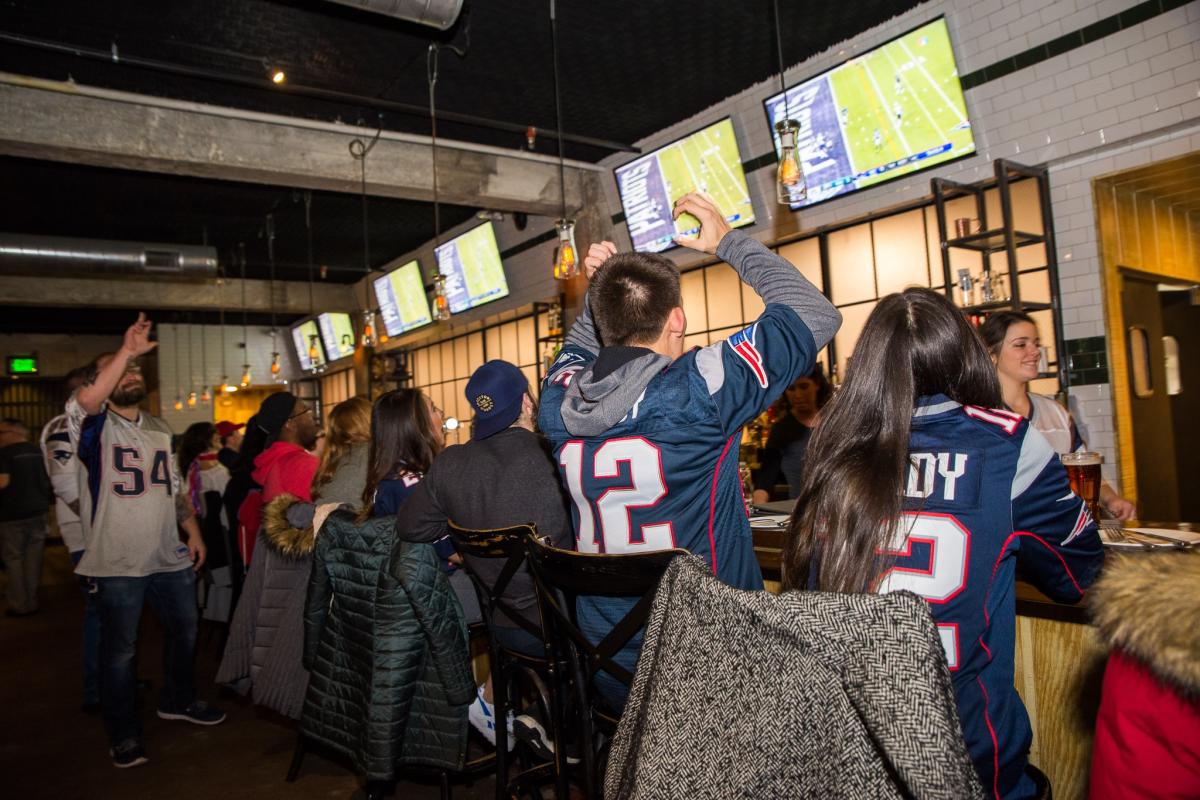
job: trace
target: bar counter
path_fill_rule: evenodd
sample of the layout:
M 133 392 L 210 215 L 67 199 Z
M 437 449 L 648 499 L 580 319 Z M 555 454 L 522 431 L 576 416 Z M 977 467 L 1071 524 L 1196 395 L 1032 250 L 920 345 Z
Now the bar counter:
M 1015 670 L 1015 684 L 1027 710 L 1034 733 L 1029 759 L 1049 777 L 1056 800 L 1085 800 L 1094 726 L 1099 704 L 1107 652 L 1090 623 L 1084 603 L 1067 604 L 1055 602 L 1026 582 L 1018 580 L 1016 588 L 1017 608 Z M 768 591 L 778 592 L 784 530 L 752 529 L 755 551 Z M 1130 522 L 1127 527 L 1152 527 L 1195 531 L 1198 527 L 1189 524 Z M 1116 554 L 1131 557 L 1162 550 L 1106 549 L 1108 559 Z

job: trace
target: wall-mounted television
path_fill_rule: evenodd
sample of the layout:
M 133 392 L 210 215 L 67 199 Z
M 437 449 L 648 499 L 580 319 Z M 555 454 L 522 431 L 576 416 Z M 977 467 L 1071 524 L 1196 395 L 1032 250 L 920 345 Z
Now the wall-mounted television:
M 414 260 L 374 280 L 375 293 L 384 327 L 388 335 L 393 337 L 430 323 L 432 319 L 427 295 L 418 262 Z
M 355 333 L 349 314 L 342 312 L 326 312 L 319 315 L 317 321 L 327 358 L 331 361 L 353 355 L 355 347 Z
M 302 370 L 309 371 L 315 366 L 310 356 L 310 344 L 315 341 L 310 337 L 316 336 L 315 343 L 318 353 L 318 365 L 326 363 L 326 357 L 322 346 L 320 333 L 316 320 L 308 320 L 292 328 L 292 337 L 298 359 Z
M 711 195 L 731 226 L 740 227 L 754 222 L 754 212 L 731 119 L 727 118 L 615 169 L 615 176 L 634 250 L 642 252 L 658 252 L 674 247 L 673 236 L 692 235 L 699 229 L 699 221 L 687 213 L 672 220 L 673 205 L 682 196 L 698 189 Z
M 779 141 L 773 130 L 775 122 L 789 117 L 800 123 L 798 147 L 807 183 L 807 199 L 791 208 L 802 208 L 972 154 L 976 149 L 945 19 L 940 17 L 765 100 L 765 108 L 778 154 Z
M 451 313 L 458 313 L 507 296 L 509 291 L 492 225 L 489 221 L 460 235 L 435 249 L 435 255 L 440 273 L 446 277 L 446 296 Z

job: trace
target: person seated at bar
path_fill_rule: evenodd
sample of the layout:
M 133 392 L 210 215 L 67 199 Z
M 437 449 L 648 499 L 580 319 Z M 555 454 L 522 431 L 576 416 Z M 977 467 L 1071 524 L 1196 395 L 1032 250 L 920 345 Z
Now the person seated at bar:
M 945 650 L 967 746 L 987 795 L 998 798 L 1034 797 L 1036 786 L 1025 767 L 1033 731 L 1014 685 L 1015 570 L 1056 601 L 1076 603 L 1101 570 L 1103 555 L 1097 528 L 1084 502 L 1072 494 L 1066 473 L 1049 443 L 1020 415 L 1000 408 L 1000 386 L 984 345 L 966 318 L 943 295 L 921 287 L 883 297 L 864 325 L 840 391 L 827 408 L 809 447 L 809 464 L 783 553 L 783 587 L 837 592 L 912 591 L 928 600 Z
M 1031 425 L 1043 434 L 1058 454 L 1088 450 L 1070 413 L 1053 398 L 1028 391 L 1028 383 L 1039 375 L 1040 341 L 1035 321 L 1024 312 L 1002 311 L 991 314 L 980 328 L 980 334 L 990 354 L 998 375 L 1005 407 L 1028 419 Z M 1129 520 L 1137 514 L 1133 503 L 1121 496 L 1105 481 L 1101 483 L 1100 505 L 1117 520 Z
M 561 476 L 573 501 L 577 550 L 582 552 L 635 553 L 680 547 L 703 557 L 717 577 L 735 587 L 755 590 L 764 588 L 744 506 L 738 458 L 740 427 L 761 413 L 798 377 L 811 371 L 816 354 L 840 326 L 840 313 L 793 265 L 744 233 L 732 230 L 709 196 L 692 192 L 676 202 L 672 215 L 692 214 L 701 223 L 696 237 L 676 237 L 680 245 L 724 259 L 761 296 L 766 308 L 756 321 L 724 341 L 684 353 L 687 319 L 681 307 L 679 268 L 664 256 L 647 253 L 618 253 L 611 242 L 592 244 L 584 263 L 591 283 L 583 313 L 577 318 L 542 387 L 539 426 L 553 444 Z M 580 597 L 577 604 L 579 626 L 598 642 L 637 600 Z M 623 706 L 627 688 L 602 673 L 596 684 L 615 708 Z M 641 641 L 640 632 L 615 659 L 632 671 Z
M 761 467 L 754 479 L 753 502 L 757 504 L 769 502 L 771 492 L 782 475 L 789 487 L 788 498 L 795 499 L 799 493 L 808 443 L 820 417 L 820 412 L 834 392 L 819 363 L 806 375 L 793 382 L 784 392 L 782 415 L 772 426 L 765 446 L 760 454 Z
M 464 528 L 478 530 L 495 529 L 530 523 L 557 548 L 571 549 L 573 538 L 566 502 L 544 440 L 535 431 L 536 406 L 528 390 L 528 380 L 518 367 L 502 360 L 490 360 L 475 370 L 464 389 L 475 418 L 470 442 L 444 450 L 397 515 L 397 538 L 404 541 L 435 542 L 445 536 L 449 520 Z M 523 566 L 510 582 L 504 598 L 536 626 L 538 618 L 537 600 L 528 568 Z M 542 641 L 503 616 L 496 620 L 495 635 L 502 647 L 540 657 L 544 651 Z M 490 677 L 478 690 L 468 718 L 490 743 L 495 743 L 492 682 Z M 484 581 L 498 580 L 505 562 L 497 559 L 473 562 Z M 467 578 L 461 570 L 452 576 L 452 582 Z M 538 730 L 536 740 L 545 741 L 543 732 Z M 474 591 L 468 580 L 466 591 Z

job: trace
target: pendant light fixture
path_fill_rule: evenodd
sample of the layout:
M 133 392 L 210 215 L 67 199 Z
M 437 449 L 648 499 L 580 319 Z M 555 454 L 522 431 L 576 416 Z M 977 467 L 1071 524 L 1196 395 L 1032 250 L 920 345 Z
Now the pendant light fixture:
M 200 376 L 201 388 L 200 401 L 203 406 L 207 407 L 211 402 L 212 397 L 209 388 L 209 384 L 207 368 L 206 332 L 203 323 L 200 324 L 200 334 L 202 350 Z
M 369 278 L 371 272 L 368 215 L 368 200 L 366 188 L 366 164 L 368 155 L 377 143 L 382 133 L 382 115 L 381 113 L 379 129 L 370 143 L 366 143 L 361 139 L 357 138 L 348 143 L 351 156 L 360 162 L 360 186 L 362 217 L 363 247 L 363 276 Z M 367 300 L 363 303 L 361 345 L 365 348 L 373 348 L 375 344 L 374 327 L 374 314 L 369 305 L 369 288 L 364 280 L 364 294 Z
M 578 250 L 575 243 L 575 219 L 567 217 L 565 197 L 565 167 L 563 141 L 558 56 L 556 13 L 556 0 L 549 0 L 554 91 L 559 163 L 560 193 L 560 217 L 555 223 L 558 241 L 555 251 L 553 273 L 557 280 L 571 280 L 579 274 Z
M 306 191 L 304 195 L 305 211 L 306 245 L 307 251 L 310 309 L 310 316 L 315 315 L 313 242 L 311 218 L 312 196 L 311 191 Z M 318 336 L 314 334 L 309 336 L 309 347 L 308 351 L 310 370 L 313 374 L 319 374 L 324 371 L 324 365 L 321 360 L 321 351 L 318 344 Z
M 784 73 L 784 62 L 782 48 L 781 23 L 778 5 L 778 0 L 772 0 L 779 67 L 779 76 L 784 107 L 784 119 L 776 121 L 774 127 L 780 143 L 780 155 L 777 170 L 777 199 L 780 204 L 791 206 L 804 202 L 807 197 L 807 186 L 797 141 L 801 125 L 790 116 L 787 90 Z
M 197 393 L 195 390 L 195 381 L 192 366 L 192 330 L 193 326 L 188 323 L 188 348 L 187 365 L 189 380 L 189 391 L 187 396 L 186 405 L 188 409 L 194 409 L 197 404 Z
M 242 311 L 243 333 L 242 345 L 244 361 L 243 370 L 239 384 L 242 389 L 248 387 L 252 381 L 251 369 L 248 361 L 249 355 L 247 329 L 246 270 L 246 259 L 244 243 L 239 242 L 238 246 L 239 254 L 242 301 Z
M 175 411 L 182 411 L 184 407 L 179 378 L 181 365 L 179 354 L 179 345 L 180 335 L 178 323 L 173 326 L 175 359 L 174 357 L 175 370 L 176 396 L 173 407 Z
M 286 384 L 286 380 L 282 377 L 278 348 L 278 330 L 276 322 L 275 293 L 275 230 L 273 214 L 267 214 L 266 219 L 266 234 L 268 253 L 270 306 L 271 322 L 270 334 L 272 351 L 271 355 L 270 374 L 273 382 Z
M 427 53 L 427 67 L 431 128 L 432 175 L 433 196 L 435 266 L 437 271 L 434 277 L 434 303 L 433 316 L 435 320 L 440 322 L 449 320 L 451 315 L 447 299 L 445 275 L 441 272 L 440 263 L 437 259 L 437 249 L 440 245 L 440 216 L 438 186 L 437 133 L 435 93 L 438 71 L 438 61 L 439 47 L 437 43 L 431 43 Z

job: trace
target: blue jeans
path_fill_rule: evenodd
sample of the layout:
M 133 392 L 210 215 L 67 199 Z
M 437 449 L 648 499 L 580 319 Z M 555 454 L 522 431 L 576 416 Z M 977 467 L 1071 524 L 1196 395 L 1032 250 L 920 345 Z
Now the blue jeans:
M 176 712 L 186 709 L 195 701 L 194 665 L 195 645 L 198 618 L 194 572 L 190 566 L 181 570 L 138 577 L 95 578 L 101 625 L 100 664 L 100 693 L 103 719 L 111 741 L 115 746 L 128 739 L 140 737 L 141 730 L 136 707 L 136 650 L 138 630 L 144 604 L 149 602 L 164 626 L 164 677 L 159 709 Z
M 95 584 L 93 579 L 80 576 L 85 604 L 82 635 L 83 669 L 83 704 L 96 704 L 100 703 L 99 684 L 99 669 L 101 625 Z M 80 550 L 69 554 L 73 566 L 77 566 L 85 551 Z

